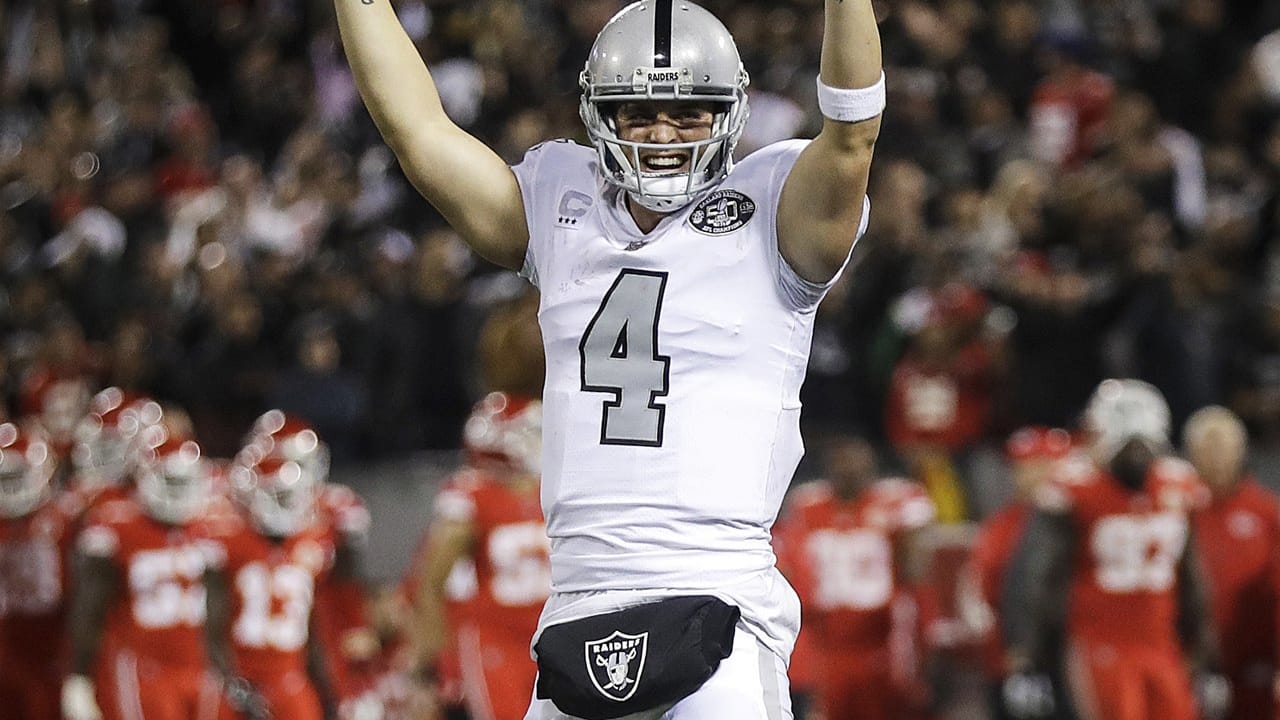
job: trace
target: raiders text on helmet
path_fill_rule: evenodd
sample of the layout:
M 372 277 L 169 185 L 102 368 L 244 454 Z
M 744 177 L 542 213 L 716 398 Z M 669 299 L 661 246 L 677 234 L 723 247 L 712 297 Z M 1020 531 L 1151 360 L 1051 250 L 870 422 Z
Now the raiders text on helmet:
M 579 80 L 583 91 L 580 114 L 600 158 L 601 171 L 606 181 L 625 190 L 639 205 L 657 212 L 673 212 L 687 206 L 698 194 L 722 180 L 732 167 L 732 153 L 748 118 L 746 90 L 749 80 L 731 34 L 715 16 L 697 5 L 681 0 L 642 0 L 625 7 L 600 31 Z M 711 137 L 700 142 L 668 144 L 631 142 L 620 139 L 614 113 L 619 102 L 654 101 L 712 102 L 716 108 Z M 640 160 L 642 151 L 689 152 L 688 171 L 647 172 Z

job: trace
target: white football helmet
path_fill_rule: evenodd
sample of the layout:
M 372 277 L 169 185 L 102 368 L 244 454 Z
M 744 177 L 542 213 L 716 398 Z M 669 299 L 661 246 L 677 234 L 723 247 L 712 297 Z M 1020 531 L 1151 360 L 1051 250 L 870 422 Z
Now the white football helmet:
M 15 518 L 27 515 L 40 506 L 52 494 L 51 482 L 56 464 L 48 443 L 40 432 L 34 427 L 24 428 L 12 423 L 0 424 L 0 518 Z
M 178 525 L 194 519 L 205 510 L 213 492 L 214 469 L 195 441 L 172 438 L 140 451 L 136 476 L 137 493 L 147 513 L 152 517 L 164 523 Z
M 235 496 L 247 510 L 255 526 L 264 534 L 274 537 L 287 537 L 300 531 L 313 521 L 316 515 L 320 483 L 303 463 L 272 455 L 251 466 L 237 463 L 231 470 L 231 484 Z
M 1131 439 L 1139 439 L 1148 443 L 1153 450 L 1162 450 L 1169 445 L 1171 414 L 1168 405 L 1159 390 L 1145 382 L 1132 379 L 1106 379 L 1096 388 L 1085 410 L 1084 425 L 1091 437 L 1096 459 L 1108 464 Z
M 250 467 L 269 457 L 275 457 L 300 463 L 319 483 L 327 481 L 330 465 L 330 454 L 327 444 L 322 441 L 312 426 L 301 418 L 286 413 L 278 409 L 272 409 L 265 412 L 256 419 L 246 436 L 244 444 L 236 459 L 239 464 Z
M 90 412 L 76 425 L 70 458 L 78 487 L 93 489 L 122 483 L 131 471 L 138 452 L 143 446 L 148 429 L 158 428 L 164 419 L 160 404 L 149 398 L 124 391 L 116 387 L 108 387 L 95 394 L 90 404 Z
M 686 206 L 699 194 L 722 180 L 732 168 L 732 154 L 749 114 L 746 91 L 749 80 L 730 32 L 712 13 L 686 0 L 639 0 L 616 14 L 599 33 L 580 77 L 582 92 L 580 115 L 599 156 L 601 173 L 606 181 L 626 191 L 637 204 L 656 212 L 674 212 Z M 694 143 L 662 144 L 630 142 L 620 139 L 614 113 L 619 102 L 656 100 L 715 103 L 717 109 L 710 139 Z M 689 151 L 689 172 L 646 172 L 640 161 L 641 151 Z

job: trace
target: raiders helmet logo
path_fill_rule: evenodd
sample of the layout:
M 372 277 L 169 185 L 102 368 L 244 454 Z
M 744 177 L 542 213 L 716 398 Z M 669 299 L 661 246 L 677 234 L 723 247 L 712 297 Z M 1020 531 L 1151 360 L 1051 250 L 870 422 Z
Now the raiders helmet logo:
M 626 701 L 633 696 L 639 685 L 646 661 L 648 634 L 630 635 L 617 631 L 605 638 L 584 643 L 587 670 L 594 686 L 604 697 L 619 702 Z
M 757 211 L 755 202 L 737 190 L 726 189 L 713 192 L 696 205 L 689 217 L 690 224 L 696 231 L 708 235 L 717 236 L 735 231 L 747 224 Z

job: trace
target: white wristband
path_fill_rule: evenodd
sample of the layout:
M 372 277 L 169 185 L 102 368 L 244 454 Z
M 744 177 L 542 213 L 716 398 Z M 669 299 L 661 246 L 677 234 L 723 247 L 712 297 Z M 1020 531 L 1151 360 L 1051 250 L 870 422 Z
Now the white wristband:
M 817 80 L 818 108 L 825 117 L 841 122 L 858 122 L 873 118 L 882 113 L 886 105 L 885 76 L 883 70 L 877 83 L 867 88 L 853 89 L 833 88 L 824 84 L 819 76 Z

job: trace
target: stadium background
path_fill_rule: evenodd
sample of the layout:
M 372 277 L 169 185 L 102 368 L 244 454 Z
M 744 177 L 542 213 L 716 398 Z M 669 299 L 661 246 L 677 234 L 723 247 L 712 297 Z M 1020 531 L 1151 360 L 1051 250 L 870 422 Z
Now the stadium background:
M 476 333 L 491 308 L 527 292 L 522 282 L 474 257 L 405 182 L 362 108 L 340 53 L 329 0 L 7 0 L 0 13 L 0 415 L 43 414 L 53 423 L 68 399 L 48 390 L 70 379 L 93 390 L 110 384 L 139 390 L 186 410 L 209 453 L 229 457 L 253 418 L 271 406 L 308 418 L 333 448 L 334 478 L 360 490 L 373 511 L 372 575 L 385 582 L 399 575 L 423 526 L 437 481 L 457 465 L 461 421 L 484 387 L 475 363 Z M 1178 422 L 1206 403 L 1228 404 L 1249 422 L 1258 474 L 1274 486 L 1280 466 L 1280 4 L 1242 0 L 906 0 L 879 3 L 890 99 L 872 178 L 873 221 L 857 265 L 822 307 L 805 391 L 807 440 L 816 448 L 828 433 L 860 432 L 881 443 L 887 468 L 952 486 L 949 519 L 978 520 L 1009 493 L 1000 448 L 1009 430 L 1028 423 L 1072 426 L 1089 391 L 1103 376 L 1142 376 L 1166 393 Z M 614 0 L 397 0 L 398 11 L 431 66 L 450 116 L 513 162 L 541 139 L 581 136 L 576 75 L 595 32 L 623 4 Z M 813 83 L 821 33 L 821 1 L 709 2 L 733 30 L 752 76 L 752 118 L 739 150 L 817 130 Z M 800 481 L 821 472 L 807 460 Z

